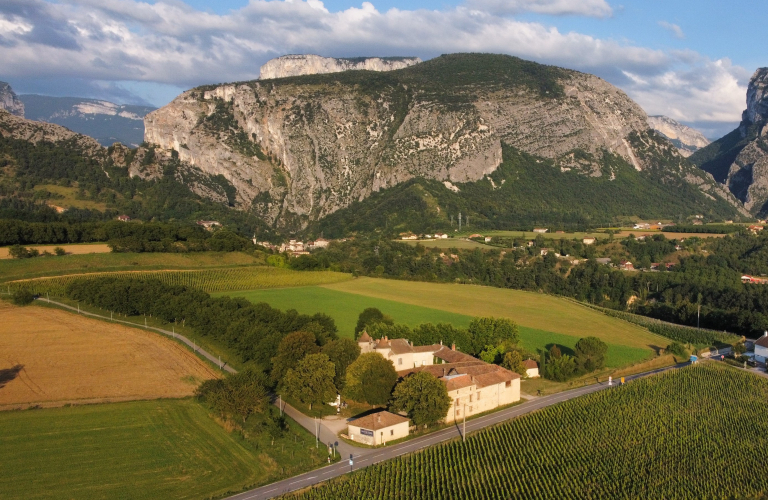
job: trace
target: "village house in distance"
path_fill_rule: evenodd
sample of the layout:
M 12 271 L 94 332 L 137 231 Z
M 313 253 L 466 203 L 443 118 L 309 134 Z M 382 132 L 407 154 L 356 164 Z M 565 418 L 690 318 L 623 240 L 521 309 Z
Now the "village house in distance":
M 406 339 L 373 339 L 364 331 L 358 341 L 362 353 L 376 352 L 393 363 L 400 379 L 421 371 L 425 371 L 433 375 L 445 384 L 448 394 L 453 399 L 444 421 L 448 423 L 519 401 L 520 397 L 520 375 L 496 365 L 488 363 L 456 350 L 455 345 L 450 348 L 441 344 L 422 346 L 415 346 Z M 407 432 L 397 437 L 402 422 L 397 418 L 405 418 L 386 412 L 381 412 L 350 421 L 348 430 L 351 439 L 371 444 L 380 444 L 407 436 Z M 535 373 L 531 370 L 531 375 L 538 376 L 538 369 Z M 377 415 L 381 415 L 381 420 L 377 420 Z

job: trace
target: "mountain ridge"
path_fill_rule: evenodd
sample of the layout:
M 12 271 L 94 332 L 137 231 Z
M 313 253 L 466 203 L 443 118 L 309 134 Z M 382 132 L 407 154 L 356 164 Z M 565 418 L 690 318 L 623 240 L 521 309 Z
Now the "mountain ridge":
M 648 123 L 650 127 L 661 134 L 673 143 L 683 157 L 688 157 L 698 150 L 710 144 L 710 141 L 699 131 L 680 123 L 675 120 L 665 116 L 660 115 L 648 116 Z
M 758 68 L 750 80 L 746 98 L 746 108 L 742 115 L 742 120 L 738 128 L 692 155 L 690 159 L 694 164 L 710 174 L 719 182 L 726 186 L 734 196 L 740 200 L 751 214 L 759 216 L 768 215 L 768 68 Z
M 553 161 L 553 168 L 596 178 L 615 175 L 602 159 L 616 156 L 636 170 L 652 172 L 661 179 L 680 180 L 699 187 L 705 197 L 735 200 L 704 173 L 693 167 L 648 127 L 646 113 L 622 91 L 593 75 L 493 54 L 451 54 L 402 69 L 385 72 L 357 71 L 205 86 L 192 89 L 145 118 L 145 140 L 163 149 L 178 151 L 179 157 L 210 175 L 223 175 L 237 190 L 237 207 L 255 212 L 275 227 L 296 231 L 375 192 L 418 177 L 443 182 L 477 182 L 494 173 L 502 163 L 502 143 L 526 153 Z

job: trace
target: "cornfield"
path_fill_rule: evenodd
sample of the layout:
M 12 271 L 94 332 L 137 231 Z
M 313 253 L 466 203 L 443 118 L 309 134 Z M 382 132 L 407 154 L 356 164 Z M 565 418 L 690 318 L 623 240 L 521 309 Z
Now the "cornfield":
M 644 498 L 679 499 L 728 498 L 753 495 L 765 491 L 764 479 L 757 471 L 763 471 L 768 437 L 768 380 L 717 363 L 691 366 L 562 403 L 469 436 L 466 443 L 453 442 L 372 466 L 286 498 L 306 500 L 345 499 L 405 499 L 409 500 L 534 498 L 539 499 L 633 499 Z
M 321 284 L 334 283 L 351 279 L 349 274 L 327 271 L 297 271 L 280 268 L 261 266 L 263 267 L 249 267 L 190 270 L 136 271 L 109 272 L 67 275 L 63 276 L 12 281 L 4 283 L 4 288 L 9 291 L 25 288 L 37 294 L 49 294 L 55 296 L 63 296 L 68 284 L 77 279 L 102 277 L 137 278 L 156 278 L 169 285 L 182 285 L 203 290 L 209 293 L 242 290 L 316 285 Z

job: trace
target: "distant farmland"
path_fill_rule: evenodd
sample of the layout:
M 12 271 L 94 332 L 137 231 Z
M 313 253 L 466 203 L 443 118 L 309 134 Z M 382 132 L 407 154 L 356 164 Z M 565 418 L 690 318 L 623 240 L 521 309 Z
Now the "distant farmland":
M 216 295 L 246 298 L 253 302 L 265 302 L 280 309 L 295 309 L 301 313 L 310 314 L 322 312 L 334 318 L 339 329 L 339 336 L 352 337 L 358 316 L 365 308 L 376 307 L 399 323 L 413 327 L 423 323 L 449 323 L 457 327 L 466 328 L 474 316 L 510 317 L 520 324 L 520 337 L 523 348 L 533 352 L 553 343 L 572 348 L 581 337 L 594 334 L 590 330 L 578 328 L 578 323 L 567 327 L 553 321 L 548 328 L 540 328 L 546 321 L 546 312 L 541 312 L 542 318 L 530 311 L 525 314 L 516 314 L 514 306 L 472 310 L 471 306 L 447 310 L 425 297 L 417 301 L 407 292 L 415 286 L 425 295 L 435 293 L 440 298 L 445 292 L 444 285 L 388 280 L 374 280 L 367 278 L 359 278 L 350 282 L 313 287 L 237 292 L 223 292 Z M 621 367 L 641 361 L 652 355 L 653 351 L 634 340 L 627 340 L 628 332 L 645 335 L 666 346 L 669 342 L 633 325 L 575 305 L 565 300 L 533 293 L 533 298 L 541 298 L 544 306 L 555 307 L 553 313 L 569 314 L 574 307 L 583 317 L 577 316 L 576 321 L 588 318 L 592 323 L 600 325 L 603 332 L 609 334 L 607 364 L 609 368 Z M 469 296 L 481 288 L 464 285 L 447 285 L 458 294 L 457 300 L 473 301 Z M 506 299 L 508 290 L 482 287 L 482 294 L 502 301 Z M 378 296 L 372 296 L 366 293 L 369 285 L 383 292 Z

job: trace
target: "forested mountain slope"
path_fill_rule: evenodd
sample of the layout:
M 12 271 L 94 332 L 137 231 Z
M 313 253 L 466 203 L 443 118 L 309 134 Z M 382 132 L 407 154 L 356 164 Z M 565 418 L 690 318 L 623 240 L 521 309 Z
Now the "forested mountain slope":
M 495 194 L 496 211 L 514 218 L 518 214 L 536 214 L 545 217 L 605 219 L 618 215 L 639 215 L 642 203 L 646 213 L 668 217 L 704 212 L 730 218 L 737 215 L 738 203 L 706 174 L 690 165 L 667 140 L 650 130 L 644 111 L 620 90 L 595 76 L 500 55 L 480 54 L 452 54 L 392 72 L 353 71 L 200 87 L 184 93 L 171 103 L 145 117 L 145 139 L 210 175 L 222 175 L 235 187 L 235 206 L 260 214 L 268 223 L 294 232 L 373 194 L 410 181 L 432 186 L 428 181 L 439 181 L 445 191 L 437 198 L 452 197 L 459 182 L 465 192 L 492 182 L 512 182 L 509 172 L 499 174 L 505 145 L 530 159 L 518 164 L 520 177 L 533 177 L 526 196 L 508 200 Z M 591 194 L 600 190 L 632 198 L 608 200 L 596 212 Z M 568 197 L 568 203 L 543 198 L 553 193 Z M 557 177 L 556 188 L 535 185 Z M 484 216 L 492 221 L 496 215 L 487 211 Z

